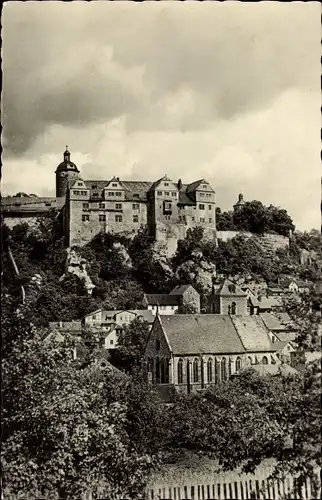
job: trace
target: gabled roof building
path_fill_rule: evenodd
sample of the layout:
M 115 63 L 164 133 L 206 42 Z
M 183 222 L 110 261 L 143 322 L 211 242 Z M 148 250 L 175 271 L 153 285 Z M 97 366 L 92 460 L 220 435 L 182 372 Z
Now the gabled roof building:
M 260 317 L 205 314 L 163 315 L 157 314 L 148 339 L 145 351 L 145 358 L 148 381 L 157 386 L 164 385 L 173 386 L 176 390 L 190 393 L 204 389 L 209 386 L 229 379 L 231 375 L 238 372 L 245 367 L 260 364 L 276 364 L 281 363 L 276 355 L 276 350 L 270 339 L 269 332 Z

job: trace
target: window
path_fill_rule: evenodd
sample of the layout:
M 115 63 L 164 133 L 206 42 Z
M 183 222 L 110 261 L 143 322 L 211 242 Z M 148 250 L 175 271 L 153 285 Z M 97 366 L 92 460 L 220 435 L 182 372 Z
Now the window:
M 212 205 L 208 205 L 208 210 L 212 210 Z
M 169 186 L 169 183 L 165 182 L 164 185 L 165 186 Z
M 87 191 L 80 191 L 80 193 L 82 196 L 86 196 L 87 195 Z
M 249 355 L 248 360 L 249 364 L 252 364 L 252 359 Z
M 83 203 L 83 209 L 86 209 L 84 210 L 89 209 L 89 203 Z
M 205 210 L 205 205 L 203 204 L 199 204 L 199 209 L 201 210 Z
M 122 193 L 119 191 L 114 194 L 118 197 L 121 197 Z
M 98 193 L 93 193 L 92 196 L 94 197 L 98 197 Z
M 112 187 L 116 187 L 119 185 L 116 183 L 112 183 Z
M 74 190 L 73 193 L 75 195 L 79 195 L 80 193 L 80 191 L 76 190 Z
M 110 339 L 110 345 L 113 345 L 114 341 L 113 343 L 113 339 Z
M 205 193 L 200 193 L 200 197 L 204 197 L 205 195 Z
M 237 357 L 236 362 L 236 372 L 239 372 L 241 369 L 241 358 L 239 357 Z
M 213 379 L 213 363 L 211 357 L 207 362 L 207 377 L 208 383 L 211 383 Z
M 165 215 L 165 219 L 167 220 L 171 220 L 171 216 L 169 215 Z
M 177 193 L 175 192 L 173 192 L 171 193 L 173 197 L 175 197 Z
M 224 357 L 221 361 L 221 381 L 225 381 L 227 380 L 226 365 L 226 360 Z
M 139 198 L 140 197 L 138 193 L 134 193 L 136 194 L 133 194 L 134 199 L 135 198 Z
M 203 223 L 205 222 L 205 218 L 200 218 L 200 222 Z
M 268 358 L 265 356 L 263 356 L 262 360 L 262 364 L 263 364 L 267 365 L 268 363 Z
M 105 209 L 105 204 L 103 203 L 99 203 L 99 209 Z
M 182 384 L 183 382 L 183 360 L 181 359 L 179 359 L 177 367 L 177 374 L 178 384 Z
M 203 184 L 201 187 L 203 188 L 201 189 L 207 189 L 208 185 L 207 187 L 207 184 Z
M 195 359 L 193 363 L 193 382 L 197 383 L 199 380 L 199 363 L 197 359 Z
M 209 223 L 212 223 L 212 218 L 209 218 Z
M 170 196 L 170 193 L 167 191 L 165 191 L 164 194 L 166 196 Z
M 237 307 L 236 302 L 233 302 L 231 306 L 231 315 L 236 315 L 237 313 Z
M 121 210 L 122 208 L 122 204 L 120 203 L 116 203 L 115 206 L 116 211 L 117 210 Z
M 158 191 L 157 194 L 158 196 L 162 196 L 162 191 Z
M 135 204 L 137 203 L 133 204 L 132 205 L 132 209 L 134 210 L 138 210 L 139 208 L 139 204 Z
M 215 361 L 215 381 L 217 384 L 220 380 L 220 360 L 219 362 L 216 358 Z
M 195 217 L 193 215 L 192 217 L 192 221 L 194 222 L 195 221 Z
M 82 220 L 83 222 L 88 221 L 89 221 L 89 215 L 85 214 L 82 215 Z
M 114 197 L 115 193 L 113 192 L 108 192 L 108 196 L 113 197 Z
M 122 215 L 115 215 L 115 222 L 122 222 Z
M 77 185 L 78 186 L 82 186 L 82 182 L 78 182 Z
M 99 214 L 99 222 L 106 222 L 106 216 L 103 214 Z
M 134 223 L 138 223 L 139 222 L 138 217 L 138 215 L 134 215 L 133 217 L 133 221 Z

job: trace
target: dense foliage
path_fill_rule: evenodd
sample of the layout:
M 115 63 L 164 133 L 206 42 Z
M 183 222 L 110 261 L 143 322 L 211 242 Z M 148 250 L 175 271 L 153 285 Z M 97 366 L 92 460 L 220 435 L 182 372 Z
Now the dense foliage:
M 253 200 L 255 201 L 247 202 L 238 208 L 238 210 L 234 212 L 222 212 L 218 208 L 216 212 L 217 230 L 222 231 L 228 230 L 237 231 L 248 231 L 256 234 L 271 233 L 279 234 L 285 236 L 289 236 L 290 232 L 294 231 L 295 227 L 292 220 L 285 209 L 278 208 L 271 205 L 268 207 L 264 206 L 260 201 Z

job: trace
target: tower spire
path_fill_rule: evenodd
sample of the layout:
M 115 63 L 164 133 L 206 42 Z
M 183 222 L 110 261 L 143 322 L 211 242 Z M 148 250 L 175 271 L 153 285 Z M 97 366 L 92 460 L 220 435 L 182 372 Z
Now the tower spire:
M 68 149 L 68 145 L 66 145 L 66 149 L 64 153 L 64 161 L 65 161 L 69 162 L 70 160 L 70 153 Z

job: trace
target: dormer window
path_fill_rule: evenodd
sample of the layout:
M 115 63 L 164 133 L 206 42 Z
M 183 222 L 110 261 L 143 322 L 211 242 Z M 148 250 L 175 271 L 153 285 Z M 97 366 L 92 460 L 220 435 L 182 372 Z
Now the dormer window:
M 112 183 L 112 187 L 117 187 L 117 183 Z
M 165 187 L 169 186 L 169 183 L 165 182 L 164 185 L 165 186 L 167 186 Z

